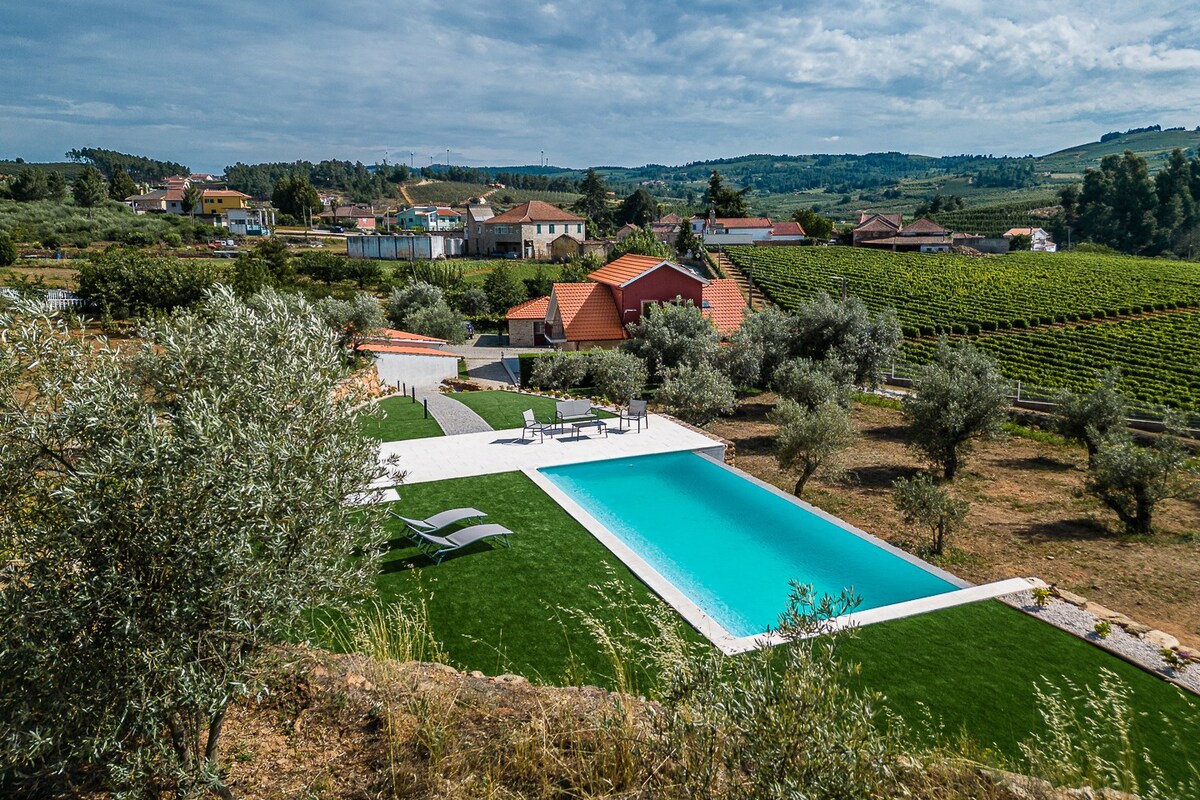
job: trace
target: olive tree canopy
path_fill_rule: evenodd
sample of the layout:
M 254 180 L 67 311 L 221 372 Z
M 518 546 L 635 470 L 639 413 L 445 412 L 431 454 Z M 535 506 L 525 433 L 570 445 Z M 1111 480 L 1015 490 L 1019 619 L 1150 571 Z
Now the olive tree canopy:
M 132 348 L 89 341 L 32 307 L 0 313 L 0 691 L 0 788 L 44 792 L 99 788 L 134 793 L 156 785 L 184 795 L 206 788 L 222 789 L 215 752 L 229 700 L 254 691 L 252 660 L 263 645 L 293 632 L 308 608 L 341 606 L 372 586 L 378 538 L 374 515 L 345 502 L 384 474 L 373 447 L 359 432 L 350 408 L 355 399 L 335 391 L 345 371 L 331 331 L 307 303 L 268 292 L 245 304 L 221 286 L 195 307 L 151 323 Z

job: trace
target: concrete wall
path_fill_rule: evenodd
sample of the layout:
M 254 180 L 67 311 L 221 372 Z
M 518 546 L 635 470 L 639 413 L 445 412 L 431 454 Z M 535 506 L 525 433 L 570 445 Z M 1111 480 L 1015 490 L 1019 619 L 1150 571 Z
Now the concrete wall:
M 458 359 L 453 357 L 404 354 L 383 352 L 377 354 L 375 365 L 381 381 L 386 384 L 392 386 L 402 383 L 412 386 L 436 386 L 444 379 L 457 377 L 458 371 Z

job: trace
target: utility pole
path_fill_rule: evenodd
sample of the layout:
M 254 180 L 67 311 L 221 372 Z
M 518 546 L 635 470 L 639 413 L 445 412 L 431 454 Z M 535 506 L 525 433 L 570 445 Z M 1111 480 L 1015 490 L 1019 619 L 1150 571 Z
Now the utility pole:
M 446 165 L 449 169 L 450 163 L 450 149 L 446 147 Z

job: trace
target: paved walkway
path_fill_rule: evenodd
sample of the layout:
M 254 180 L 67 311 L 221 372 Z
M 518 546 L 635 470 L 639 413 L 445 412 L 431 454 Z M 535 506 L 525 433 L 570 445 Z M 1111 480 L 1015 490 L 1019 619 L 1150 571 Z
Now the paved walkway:
M 535 353 L 546 352 L 546 348 L 499 346 L 500 337 L 494 334 L 480 334 L 474 339 L 461 345 L 448 345 L 441 349 L 458 354 L 466 360 L 468 373 L 472 379 L 491 385 L 512 386 L 512 381 L 501 363 L 501 357 L 513 359 L 521 353 Z
M 427 400 L 429 412 L 438 423 L 446 436 L 450 436 L 488 432 L 493 430 L 490 425 L 466 405 L 434 389 L 425 389 L 417 388 L 416 393 L 418 401 Z
M 720 457 L 724 449 L 723 444 L 702 434 L 652 414 L 649 426 L 640 430 L 617 430 L 616 420 L 609 420 L 609 435 L 588 427 L 577 437 L 569 427 L 565 433 L 544 439 L 522 439 L 522 430 L 490 431 L 463 435 L 417 439 L 381 444 L 380 457 L 399 456 L 398 467 L 407 473 L 404 483 L 408 484 L 585 462 L 604 459 L 690 450 L 704 450 Z M 449 398 L 443 397 L 446 402 L 461 405 Z

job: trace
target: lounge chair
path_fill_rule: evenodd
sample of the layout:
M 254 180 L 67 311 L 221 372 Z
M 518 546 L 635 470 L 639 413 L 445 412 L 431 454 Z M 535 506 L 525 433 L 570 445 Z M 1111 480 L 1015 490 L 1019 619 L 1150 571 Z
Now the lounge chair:
M 388 514 L 405 522 L 410 532 L 419 535 L 434 533 L 460 522 L 487 517 L 486 513 L 473 508 L 457 508 L 444 511 L 422 520 L 412 519 L 400 515 L 389 509 Z
M 445 537 L 427 533 L 417 533 L 418 547 L 438 564 L 448 554 L 486 538 L 500 537 L 505 546 L 510 546 L 507 536 L 513 532 L 499 524 L 480 524 L 458 530 Z
M 527 430 L 528 431 L 539 434 L 539 441 L 544 441 L 544 436 L 547 431 L 553 433 L 554 425 L 537 421 L 535 417 L 532 409 L 527 409 L 523 413 L 524 426 L 522 430 L 522 440 Z
M 626 408 L 620 412 L 619 421 L 619 427 L 627 427 L 627 423 L 636 422 L 639 433 L 643 422 L 648 426 L 648 422 L 647 401 L 638 399 L 631 399 Z
M 556 401 L 556 421 L 561 431 L 565 429 L 565 424 L 569 423 L 590 421 L 598 418 L 594 412 L 591 401 L 586 399 Z

